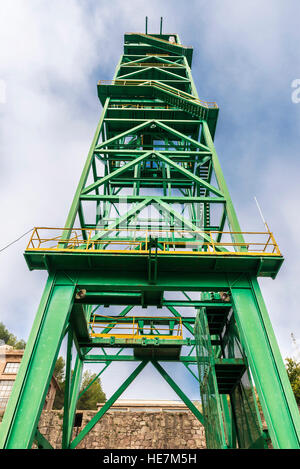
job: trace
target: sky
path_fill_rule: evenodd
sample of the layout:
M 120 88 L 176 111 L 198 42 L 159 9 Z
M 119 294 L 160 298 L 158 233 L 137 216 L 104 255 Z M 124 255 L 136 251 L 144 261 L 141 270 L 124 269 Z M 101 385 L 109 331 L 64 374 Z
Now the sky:
M 300 334 L 298 295 L 300 281 L 299 230 L 300 170 L 299 151 L 300 95 L 300 91 L 299 25 L 300 5 L 297 0 L 243 0 L 190 0 L 186 3 L 175 0 L 131 0 L 126 2 L 119 0 L 50 0 L 2 0 L 0 8 L 0 191 L 2 228 L 0 238 L 0 249 L 35 226 L 63 227 L 101 112 L 96 86 L 98 79 L 110 80 L 122 52 L 124 32 L 145 32 L 145 16 L 148 16 L 148 33 L 159 33 L 160 16 L 163 16 L 163 33 L 178 33 L 183 44 L 194 47 L 192 71 L 200 99 L 218 102 L 220 109 L 215 145 L 243 231 L 265 230 L 253 197 L 258 201 L 264 216 L 278 243 L 285 260 L 276 280 L 262 279 L 260 284 L 283 358 L 299 354 Z M 46 272 L 28 271 L 23 255 L 28 236 L 0 252 L 0 319 L 13 334 L 27 341 L 46 280 Z M 135 398 L 178 399 L 157 377 L 156 370 L 146 374 L 145 370 L 123 397 Z M 109 369 L 103 374 L 102 383 L 108 396 L 127 376 L 132 366 L 122 365 L 116 372 Z M 180 368 L 172 374 L 192 399 L 199 399 L 198 387 L 193 377 Z M 292 343 L 291 332 L 295 337 L 299 348 Z

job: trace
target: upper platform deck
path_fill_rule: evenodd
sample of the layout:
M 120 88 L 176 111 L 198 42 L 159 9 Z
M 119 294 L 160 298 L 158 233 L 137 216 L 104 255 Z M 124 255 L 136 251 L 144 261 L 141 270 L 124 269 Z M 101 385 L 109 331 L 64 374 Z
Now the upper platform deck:
M 148 272 L 149 263 L 154 262 L 158 272 L 178 269 L 180 259 L 180 271 L 185 272 L 245 272 L 257 275 L 275 278 L 283 261 L 283 257 L 271 232 L 257 232 L 237 233 L 213 231 L 162 230 L 158 231 L 143 229 L 106 229 L 102 228 L 94 229 L 77 229 L 35 228 L 25 252 L 25 258 L 30 269 L 70 269 L 106 269 L 120 271 L 124 269 L 144 273 Z M 240 235 L 245 236 L 245 242 L 239 242 L 233 241 L 234 235 Z
M 124 52 L 130 54 L 138 51 L 142 54 L 149 54 L 153 52 L 161 51 L 161 53 L 166 53 L 176 55 L 182 55 L 186 57 L 189 67 L 192 64 L 193 48 L 180 44 L 178 34 L 167 34 L 163 35 L 135 33 L 131 32 L 132 33 L 125 33 L 124 38 Z

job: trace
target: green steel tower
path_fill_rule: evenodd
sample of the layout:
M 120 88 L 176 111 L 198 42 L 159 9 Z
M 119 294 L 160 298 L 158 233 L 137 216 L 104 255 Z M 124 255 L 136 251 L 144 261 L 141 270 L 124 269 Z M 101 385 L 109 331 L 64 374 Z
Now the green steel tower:
M 283 258 L 271 232 L 242 232 L 229 193 L 214 145 L 214 138 L 219 109 L 216 103 L 202 101 L 198 96 L 191 72 L 193 48 L 182 45 L 177 34 L 146 34 L 125 33 L 124 51 L 117 66 L 113 80 L 98 82 L 98 95 L 103 109 L 64 228 L 36 228 L 24 253 L 29 269 L 46 269 L 49 275 L 1 428 L 0 448 L 30 448 L 35 440 L 40 448 L 52 447 L 38 429 L 40 415 L 62 341 L 66 337 L 66 378 L 62 440 L 62 448 L 76 448 L 87 434 L 138 375 L 153 366 L 204 425 L 208 448 L 266 448 L 268 435 L 263 430 L 255 396 L 257 392 L 274 448 L 299 448 L 299 414 L 258 283 L 257 277 L 277 277 Z M 84 363 L 102 363 L 99 376 L 107 367 L 122 362 L 136 362 L 136 368 L 81 431 L 74 436 L 73 428 Z M 190 372 L 201 395 L 202 409 L 197 408 L 165 369 L 164 362 L 180 363 Z

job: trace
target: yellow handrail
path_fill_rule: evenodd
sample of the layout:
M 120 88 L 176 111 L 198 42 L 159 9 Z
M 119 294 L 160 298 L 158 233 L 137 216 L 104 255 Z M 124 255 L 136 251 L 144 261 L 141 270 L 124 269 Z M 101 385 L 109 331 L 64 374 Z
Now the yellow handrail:
M 146 34 L 142 33 L 136 33 L 130 32 L 132 33 L 126 33 L 126 35 L 139 35 L 145 37 L 146 37 L 163 42 L 168 44 L 171 45 L 177 46 L 185 48 L 190 48 L 190 46 L 183 46 L 183 45 L 176 42 L 167 41 L 167 40 Z M 174 33 L 173 36 L 171 33 L 170 37 L 174 37 Z
M 269 231 L 261 232 L 234 232 L 213 230 L 209 231 L 200 231 L 173 229 L 165 229 L 159 230 L 128 228 L 119 229 L 99 228 L 90 229 L 78 228 L 34 228 L 25 251 L 36 251 L 79 252 L 145 254 L 149 254 L 149 240 L 151 235 L 158 239 L 158 254 L 163 255 L 177 254 L 194 255 L 212 255 L 282 256 L 273 234 Z M 253 238 L 242 242 L 230 241 L 234 235 L 241 235 Z M 65 239 L 63 235 L 66 231 L 70 231 L 69 238 Z M 217 241 L 218 234 L 227 239 Z M 47 236 L 41 234 L 47 231 Z M 124 236 L 118 236 L 123 232 Z M 128 235 L 134 233 L 134 237 Z M 52 231 L 56 231 L 53 236 Z M 100 234 L 101 238 L 96 237 Z
M 181 64 L 176 63 L 168 64 L 160 62 L 153 63 L 139 62 L 133 63 L 135 62 L 131 63 L 123 63 L 122 62 L 121 67 L 129 66 L 130 67 L 153 67 L 166 68 L 171 67 L 183 68 L 185 67 Z
M 108 316 L 94 315 L 92 322 L 89 322 L 90 330 L 90 337 L 98 337 L 109 338 L 113 336 L 117 338 L 136 339 L 147 337 L 148 338 L 174 339 L 179 340 L 183 339 L 182 318 L 180 317 L 169 317 L 141 316 L 127 317 L 127 319 L 132 319 L 132 322 L 124 323 L 121 318 Z M 159 324 L 160 320 L 166 320 L 175 321 L 173 328 L 169 325 L 169 327 L 160 327 Z M 153 324 L 145 324 L 140 328 L 138 321 L 144 321 L 149 319 Z M 102 319 L 102 323 L 94 323 L 97 317 Z M 96 333 L 96 329 L 101 329 L 102 331 Z M 109 331 L 103 333 L 103 331 L 109 328 Z M 166 331 L 169 333 L 161 333 L 161 331 Z M 155 329 L 156 334 L 152 333 Z M 125 334 L 124 330 L 128 331 Z
M 151 86 L 155 87 L 164 91 L 170 92 L 175 95 L 189 101 L 207 108 L 213 108 L 218 109 L 216 102 L 209 102 L 201 100 L 197 97 L 190 94 L 177 89 L 171 86 L 167 85 L 155 80 L 128 80 L 116 79 L 114 80 L 99 80 L 97 85 L 103 85 L 126 86 Z

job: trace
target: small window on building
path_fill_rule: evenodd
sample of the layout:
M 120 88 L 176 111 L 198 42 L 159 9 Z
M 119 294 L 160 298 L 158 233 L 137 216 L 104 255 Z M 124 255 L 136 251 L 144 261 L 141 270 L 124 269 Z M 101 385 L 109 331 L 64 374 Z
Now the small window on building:
M 5 409 L 7 405 L 12 389 L 14 382 L 14 380 L 0 380 L 0 411 Z
M 18 362 L 7 362 L 5 367 L 4 372 L 6 374 L 17 374 L 20 366 L 20 363 Z

